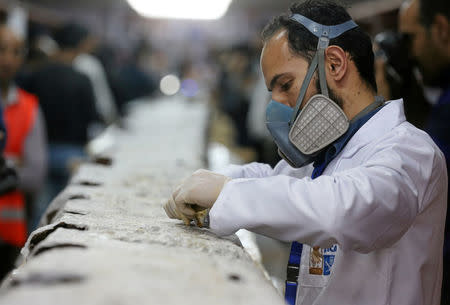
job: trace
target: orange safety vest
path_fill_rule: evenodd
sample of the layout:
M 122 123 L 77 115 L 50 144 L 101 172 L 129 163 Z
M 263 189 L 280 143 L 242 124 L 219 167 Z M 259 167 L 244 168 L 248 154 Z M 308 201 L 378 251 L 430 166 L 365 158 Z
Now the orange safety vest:
M 4 152 L 5 157 L 9 157 L 22 158 L 25 141 L 35 122 L 38 108 L 38 101 L 36 97 L 18 88 L 18 100 L 15 104 L 7 106 L 3 111 L 4 118 L 7 135 L 6 146 Z M 23 246 L 26 240 L 25 200 L 23 193 L 16 190 L 0 196 L 0 240 L 19 247 Z

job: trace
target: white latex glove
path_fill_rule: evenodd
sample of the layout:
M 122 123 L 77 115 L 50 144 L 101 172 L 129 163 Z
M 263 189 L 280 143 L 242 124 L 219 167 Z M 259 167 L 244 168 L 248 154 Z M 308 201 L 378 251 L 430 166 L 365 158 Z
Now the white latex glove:
M 190 220 L 182 214 L 179 212 L 177 210 L 175 202 L 173 199 L 172 195 L 168 200 L 166 204 L 164 205 L 164 209 L 168 217 L 174 219 L 179 219 L 184 221 L 185 225 L 189 225 L 190 224 Z
M 195 218 L 195 216 L 199 211 L 211 208 L 217 199 L 223 187 L 232 178 L 206 170 L 201 169 L 196 171 L 179 186 L 177 188 L 164 206 L 166 213 L 170 218 L 175 218 L 183 220 L 187 224 L 189 224 L 189 220 Z

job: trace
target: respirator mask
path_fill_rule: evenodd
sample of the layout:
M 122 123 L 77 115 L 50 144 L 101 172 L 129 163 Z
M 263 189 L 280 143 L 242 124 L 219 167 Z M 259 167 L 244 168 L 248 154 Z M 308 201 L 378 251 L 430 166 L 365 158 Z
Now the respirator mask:
M 299 14 L 293 14 L 290 19 L 302 24 L 309 31 L 318 38 L 317 50 L 313 58 L 301 87 L 298 99 L 294 108 L 282 104 L 273 100 L 268 104 L 266 112 L 266 126 L 277 144 L 279 155 L 293 167 L 298 168 L 313 162 L 315 157 L 329 145 L 345 134 L 349 126 L 349 121 L 342 109 L 329 97 L 325 74 L 325 49 L 329 46 L 329 41 L 358 26 L 352 19 L 339 25 L 329 26 L 321 25 Z M 317 94 L 311 97 L 304 107 L 299 110 L 313 75 L 318 66 L 321 95 Z

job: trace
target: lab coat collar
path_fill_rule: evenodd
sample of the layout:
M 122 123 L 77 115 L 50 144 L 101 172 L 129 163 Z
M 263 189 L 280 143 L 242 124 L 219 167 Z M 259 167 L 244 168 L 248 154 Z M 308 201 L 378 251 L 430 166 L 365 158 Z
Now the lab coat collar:
M 346 133 L 342 136 L 336 141 L 332 144 L 323 152 L 317 156 L 316 160 L 314 164 L 314 169 L 312 177 L 313 179 L 319 176 L 330 162 L 343 150 L 346 145 L 350 140 L 364 124 L 370 120 L 377 112 L 381 110 L 384 105 L 384 99 L 380 97 L 370 105 L 363 110 L 354 118 L 350 121 L 350 125 Z
M 349 158 L 361 148 L 381 137 L 392 129 L 406 121 L 406 118 L 404 113 L 403 100 L 399 98 L 399 100 L 388 101 L 386 105 L 381 109 L 360 128 L 352 137 L 344 148 L 342 152 L 341 158 Z

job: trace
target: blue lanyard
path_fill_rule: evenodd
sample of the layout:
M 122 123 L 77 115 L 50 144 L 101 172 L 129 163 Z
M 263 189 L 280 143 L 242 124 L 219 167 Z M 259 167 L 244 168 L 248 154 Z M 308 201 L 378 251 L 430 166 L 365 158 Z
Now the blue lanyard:
M 285 301 L 290 305 L 295 305 L 298 282 L 299 271 L 303 246 L 303 244 L 296 242 L 292 242 L 290 254 L 288 263 L 287 268 L 287 274 L 285 292 Z M 326 162 L 324 162 L 314 168 L 311 178 L 314 179 L 320 176 L 324 171 L 326 166 Z

